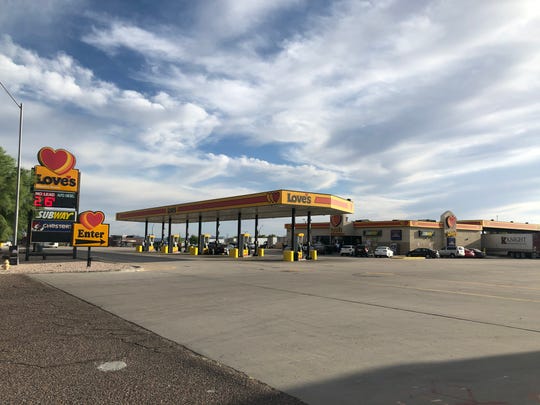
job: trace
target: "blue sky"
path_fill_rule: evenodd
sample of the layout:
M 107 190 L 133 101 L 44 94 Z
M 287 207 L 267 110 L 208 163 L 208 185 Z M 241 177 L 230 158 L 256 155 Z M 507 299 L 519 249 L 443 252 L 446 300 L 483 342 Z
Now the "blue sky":
M 43 146 L 67 149 L 75 155 L 82 174 L 80 210 L 103 210 L 113 233 L 144 233 L 144 226 L 113 221 L 119 211 L 284 188 L 334 194 L 355 201 L 355 213 L 350 219 L 436 219 L 449 208 L 461 219 L 493 219 L 540 223 L 540 41 L 540 4 L 536 1 L 364 1 L 250 0 L 180 1 L 0 0 L 0 79 L 24 107 L 22 163 L 27 169 L 37 164 L 36 152 Z M 18 109 L 5 93 L 0 98 L 0 143 L 13 158 L 17 152 Z M 264 221 L 262 233 L 284 234 L 283 221 Z M 223 232 L 235 233 L 236 223 Z

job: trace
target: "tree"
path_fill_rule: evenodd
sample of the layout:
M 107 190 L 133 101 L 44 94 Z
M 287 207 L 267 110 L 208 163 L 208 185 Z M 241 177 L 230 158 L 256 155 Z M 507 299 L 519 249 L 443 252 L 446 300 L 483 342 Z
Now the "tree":
M 12 240 L 15 215 L 17 168 L 15 159 L 8 155 L 2 147 L 0 147 L 0 241 Z M 33 209 L 31 189 L 33 183 L 31 170 L 21 168 L 20 197 L 19 204 L 18 241 L 20 237 L 26 234 L 26 230 L 28 219 L 28 215 Z

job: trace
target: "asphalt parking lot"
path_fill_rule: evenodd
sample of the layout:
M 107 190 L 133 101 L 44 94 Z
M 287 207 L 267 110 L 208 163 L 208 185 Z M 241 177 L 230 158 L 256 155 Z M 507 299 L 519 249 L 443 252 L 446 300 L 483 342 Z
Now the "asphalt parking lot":
M 472 259 L 424 260 L 324 257 L 315 262 L 305 261 L 292 263 L 275 260 L 238 260 L 199 257 L 143 263 L 144 271 L 72 274 L 43 274 L 31 276 L 211 359 L 311 404 L 540 404 L 540 260 Z

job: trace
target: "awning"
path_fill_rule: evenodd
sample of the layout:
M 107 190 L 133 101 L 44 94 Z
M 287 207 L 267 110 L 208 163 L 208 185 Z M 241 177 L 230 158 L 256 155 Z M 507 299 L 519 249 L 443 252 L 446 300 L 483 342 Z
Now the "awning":
M 194 202 L 184 203 L 120 212 L 116 214 L 116 220 L 121 221 L 160 223 L 170 221 L 176 223 L 197 222 L 201 216 L 201 222 L 226 221 L 237 220 L 240 213 L 242 220 L 272 218 L 283 218 L 291 216 L 292 208 L 295 208 L 295 216 L 299 217 L 303 216 L 334 215 L 350 214 L 354 212 L 353 201 L 328 194 L 324 194 L 289 190 L 275 190 L 266 192 Z

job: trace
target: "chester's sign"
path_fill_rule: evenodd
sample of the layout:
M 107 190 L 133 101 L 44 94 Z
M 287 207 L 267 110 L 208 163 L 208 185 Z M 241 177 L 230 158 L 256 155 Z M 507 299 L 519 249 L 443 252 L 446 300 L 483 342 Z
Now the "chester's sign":
M 38 159 L 42 166 L 35 166 L 35 173 L 36 177 L 35 184 L 35 189 L 44 190 L 50 190 L 74 192 L 78 192 L 79 188 L 79 171 L 74 168 L 76 161 L 75 157 L 69 152 L 63 149 L 56 150 L 49 147 L 43 147 L 38 153 Z

